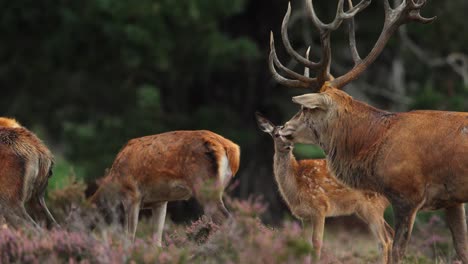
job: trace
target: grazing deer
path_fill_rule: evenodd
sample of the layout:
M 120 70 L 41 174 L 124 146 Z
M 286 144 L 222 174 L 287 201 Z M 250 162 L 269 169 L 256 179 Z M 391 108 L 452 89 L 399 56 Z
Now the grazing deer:
M 24 225 L 31 225 L 38 227 L 37 223 L 33 219 L 26 211 L 25 205 L 29 204 L 33 207 L 38 207 L 42 209 L 49 221 L 56 225 L 56 221 L 48 209 L 45 202 L 44 197 L 48 181 L 52 174 L 53 156 L 49 150 L 35 134 L 20 125 L 16 120 L 7 118 L 0 117 L 0 213 L 8 224 L 17 228 Z
M 152 208 L 153 217 L 153 223 L 157 236 L 157 246 L 161 247 L 167 202 L 179 200 L 186 200 L 193 196 L 204 205 L 205 210 L 214 209 L 209 213 L 215 223 L 219 224 L 230 215 L 224 205 L 222 198 L 223 192 L 229 181 L 238 171 L 240 159 L 240 151 L 239 146 L 221 136 L 206 130 L 198 131 L 175 131 L 133 139 L 128 142 L 118 154 L 109 172 L 97 191 L 91 198 L 91 202 L 101 204 L 107 199 L 117 199 L 124 206 L 126 227 L 128 234 L 134 239 L 138 221 L 138 213 L 141 208 Z
M 273 139 L 275 151 L 274 158 L 274 173 L 276 182 L 283 198 L 294 216 L 302 220 L 305 230 L 313 231 L 313 235 L 307 233 L 307 239 L 312 239 L 316 257 L 320 258 L 325 221 L 325 217 L 350 215 L 354 213 L 369 225 L 370 229 L 378 240 L 383 253 L 382 257 L 383 263 L 388 263 L 391 255 L 391 249 L 393 230 L 385 221 L 383 217 L 384 212 L 389 203 L 385 197 L 370 191 L 361 191 L 349 188 L 338 182 L 328 171 L 326 160 L 322 159 L 297 161 L 292 153 L 293 143 L 278 134 L 282 127 L 276 126 L 257 112 L 256 116 L 258 125 L 262 131 L 270 134 Z
M 395 219 L 395 233 L 392 256 L 394 262 L 399 262 L 404 255 L 407 244 L 410 238 L 416 213 L 422 209 L 445 209 L 456 250 L 463 263 L 468 263 L 468 238 L 464 203 L 468 201 L 468 113 L 463 113 L 440 111 L 414 111 L 402 113 L 393 113 L 377 109 L 354 99 L 340 89 L 361 75 L 378 56 L 393 33 L 403 24 L 413 21 L 427 23 L 436 18 L 422 18 L 420 11 L 426 0 L 404 0 L 393 9 L 387 0 L 384 1 L 385 19 L 383 30 L 375 45 L 367 56 L 361 60 L 356 48 L 353 17 L 367 6 L 370 1 L 363 1 L 353 7 L 351 3 L 348 11 L 343 11 L 343 0 L 339 1 L 337 15 L 331 23 L 325 24 L 318 19 L 311 0 L 306 0 L 306 6 L 315 27 L 319 30 L 322 47 L 322 59 L 318 62 L 313 62 L 294 51 L 288 39 L 287 28 L 290 12 L 289 8 L 283 21 L 282 30 L 282 38 L 287 52 L 306 67 L 317 72 L 316 78 L 310 78 L 307 71 L 302 75 L 288 69 L 280 63 L 276 54 L 272 37 L 269 65 L 274 78 L 280 83 L 289 87 L 311 88 L 314 93 L 293 97 L 293 101 L 303 107 L 280 131 L 280 135 L 296 142 L 317 144 L 326 152 L 329 169 L 343 182 L 352 187 L 379 192 L 387 197 L 393 206 Z M 330 73 L 331 54 L 330 41 L 330 33 L 338 28 L 344 20 L 348 20 L 350 46 L 355 65 L 350 71 L 335 79 Z M 286 73 L 291 79 L 282 77 L 275 69 L 275 65 Z

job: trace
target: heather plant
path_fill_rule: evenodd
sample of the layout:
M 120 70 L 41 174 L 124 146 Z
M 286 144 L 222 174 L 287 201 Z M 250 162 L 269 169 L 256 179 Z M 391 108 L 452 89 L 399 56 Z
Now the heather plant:
M 152 224 L 149 218 L 142 217 L 138 227 L 137 236 L 134 242 L 130 241 L 123 230 L 122 220 L 119 216 L 119 209 L 114 209 L 108 213 L 112 214 L 111 221 L 97 209 L 87 204 L 84 194 L 85 186 L 82 182 L 71 180 L 60 190 L 54 190 L 49 193 L 49 202 L 53 211 L 58 217 L 61 228 L 40 231 L 28 230 L 14 230 L 5 225 L 0 225 L 0 263 L 169 263 L 209 263 L 303 263 L 313 251 L 302 232 L 300 224 L 296 221 L 285 220 L 280 226 L 273 227 L 264 224 L 262 218 L 268 207 L 261 197 L 252 197 L 242 200 L 225 197 L 227 207 L 231 210 L 231 217 L 222 224 L 216 225 L 206 215 L 190 224 L 175 224 L 169 219 L 164 231 L 165 235 L 162 249 L 156 246 L 157 239 L 153 232 Z M 367 232 L 345 228 L 327 233 L 320 263 L 377 263 L 379 258 L 375 248 L 374 241 Z M 448 234 L 439 232 L 445 230 L 439 217 L 433 216 L 429 221 L 417 224 L 406 263 L 451 263 L 454 251 Z

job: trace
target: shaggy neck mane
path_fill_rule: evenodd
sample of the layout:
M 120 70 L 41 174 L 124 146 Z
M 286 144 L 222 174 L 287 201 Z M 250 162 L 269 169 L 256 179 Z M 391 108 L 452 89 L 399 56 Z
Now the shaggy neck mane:
M 336 116 L 326 129 L 323 134 L 328 135 L 326 139 L 321 140 L 331 168 L 338 178 L 351 187 L 369 189 L 378 189 L 379 183 L 375 182 L 376 178 L 373 175 L 373 162 L 377 154 L 377 146 L 381 144 L 389 128 L 394 121 L 396 116 L 395 114 L 377 109 L 361 102 L 354 100 L 349 95 L 340 95 L 340 103 L 341 107 Z

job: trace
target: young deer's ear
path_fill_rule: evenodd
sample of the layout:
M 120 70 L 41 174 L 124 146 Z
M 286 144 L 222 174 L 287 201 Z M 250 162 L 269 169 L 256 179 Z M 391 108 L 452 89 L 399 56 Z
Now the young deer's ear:
M 272 122 L 268 120 L 268 119 L 258 112 L 256 112 L 256 117 L 257 123 L 260 129 L 264 132 L 268 133 L 272 133 L 274 129 L 274 126 Z
M 327 110 L 330 102 L 329 98 L 322 94 L 316 93 L 309 93 L 311 94 L 306 94 L 298 96 L 293 97 L 292 100 L 295 103 L 299 104 L 304 107 L 306 108 L 313 109 L 317 109 Z

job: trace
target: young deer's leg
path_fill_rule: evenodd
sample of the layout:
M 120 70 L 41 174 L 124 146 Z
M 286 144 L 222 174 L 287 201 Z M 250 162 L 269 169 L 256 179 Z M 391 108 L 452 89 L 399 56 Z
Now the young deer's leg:
M 411 236 L 413 226 L 418 207 L 414 208 L 403 206 L 398 206 L 394 205 L 395 230 L 395 235 L 393 244 L 392 255 L 392 259 L 394 263 L 399 263 L 405 254 L 406 248 L 408 243 Z
M 367 223 L 372 233 L 377 239 L 379 242 L 379 248 L 382 254 L 382 263 L 391 263 L 391 258 L 392 250 L 391 252 L 392 244 L 392 230 L 390 226 L 386 223 L 383 217 L 383 212 L 379 210 L 367 210 L 362 212 L 358 212 L 358 216 L 365 222 Z
M 312 248 L 313 244 L 312 238 L 313 234 L 313 223 L 314 221 L 310 219 L 305 219 L 303 220 L 302 221 L 302 225 L 304 237 L 306 240 L 311 246 Z M 312 259 L 310 253 L 305 259 L 305 264 L 309 264 L 312 263 Z
M 153 205 L 152 210 L 152 219 L 154 230 L 155 228 L 154 232 L 156 232 L 156 237 L 157 241 L 156 242 L 158 247 L 162 247 L 162 237 L 164 226 L 166 214 L 167 204 L 167 202 L 163 202 L 161 203 L 157 203 Z
M 323 243 L 323 238 L 325 222 L 325 217 L 324 215 L 320 215 L 315 218 L 313 224 L 313 236 L 312 241 L 314 246 L 314 250 L 316 255 L 317 260 L 319 260 L 321 255 L 321 251 Z
M 466 218 L 464 204 L 459 204 L 452 207 L 446 208 L 446 220 L 449 227 L 451 231 L 454 244 L 457 253 L 459 258 L 461 259 L 463 263 L 468 263 L 468 236 Z

